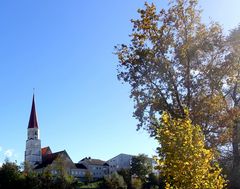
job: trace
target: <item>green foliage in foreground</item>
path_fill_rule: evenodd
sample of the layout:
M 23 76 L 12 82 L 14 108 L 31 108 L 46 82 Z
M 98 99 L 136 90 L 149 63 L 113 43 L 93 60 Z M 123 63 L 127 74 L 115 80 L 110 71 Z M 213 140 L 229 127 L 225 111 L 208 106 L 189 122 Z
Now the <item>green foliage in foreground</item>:
M 98 189 L 102 183 L 102 181 L 95 181 L 97 182 L 92 182 L 85 185 L 80 186 L 79 188 L 88 189 Z
M 0 189 L 76 189 L 89 189 L 133 189 L 138 188 L 149 189 L 154 187 L 152 186 L 158 186 L 158 178 L 154 175 L 149 174 L 148 178 L 145 183 L 136 177 L 134 181 L 132 179 L 130 170 L 122 170 L 118 173 L 114 173 L 110 175 L 105 176 L 102 180 L 100 180 L 93 182 L 89 182 L 85 184 L 80 182 L 76 180 L 72 177 L 66 174 L 61 174 L 55 175 L 51 174 L 50 169 L 46 168 L 43 173 L 37 173 L 32 171 L 28 166 L 24 165 L 26 171 L 21 171 L 20 167 L 14 163 L 10 162 L 5 162 L 0 169 Z
M 102 189 L 127 189 L 127 186 L 124 180 L 123 176 L 122 176 L 117 173 L 113 173 L 113 174 L 106 176 L 104 178 L 103 182 L 101 186 Z
M 32 172 L 23 172 L 21 171 L 19 166 L 18 166 L 14 163 L 9 162 L 5 162 L 0 169 L 0 189 L 73 189 L 77 188 L 77 183 L 72 177 L 65 175 L 66 176 L 53 175 L 48 172 L 42 173 L 44 174 L 39 174 Z
M 146 182 L 146 176 L 150 174 L 151 173 L 153 168 L 152 167 L 152 161 L 147 155 L 143 154 L 139 154 L 138 156 L 134 156 L 132 159 L 131 168 L 131 175 L 136 175 L 141 181 L 142 182 Z

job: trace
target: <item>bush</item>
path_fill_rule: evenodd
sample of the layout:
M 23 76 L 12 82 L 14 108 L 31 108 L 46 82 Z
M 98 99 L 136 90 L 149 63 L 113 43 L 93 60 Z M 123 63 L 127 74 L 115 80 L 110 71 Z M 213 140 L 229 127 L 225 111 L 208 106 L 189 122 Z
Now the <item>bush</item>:
M 102 189 L 127 189 L 127 186 L 122 176 L 117 173 L 113 173 L 113 174 L 106 176 L 104 178 L 103 182 L 101 186 Z
M 132 188 L 135 189 L 141 189 L 143 184 L 140 178 L 133 178 L 132 181 Z

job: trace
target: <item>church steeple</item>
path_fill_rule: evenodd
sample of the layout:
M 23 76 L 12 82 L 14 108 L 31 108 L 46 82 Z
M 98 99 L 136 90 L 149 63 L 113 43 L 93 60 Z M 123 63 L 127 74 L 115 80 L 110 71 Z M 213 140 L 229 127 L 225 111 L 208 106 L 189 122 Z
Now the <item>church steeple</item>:
M 34 96 L 33 94 L 32 106 L 29 120 L 27 132 L 26 148 L 25 153 L 25 161 L 29 163 L 34 167 L 38 164 L 42 162 L 41 145 L 40 135 L 39 131 L 37 118 L 35 106 L 35 101 Z
M 35 101 L 34 96 L 33 94 L 32 106 L 29 120 L 28 127 L 29 128 L 38 128 L 38 124 L 36 112 L 35 105 Z

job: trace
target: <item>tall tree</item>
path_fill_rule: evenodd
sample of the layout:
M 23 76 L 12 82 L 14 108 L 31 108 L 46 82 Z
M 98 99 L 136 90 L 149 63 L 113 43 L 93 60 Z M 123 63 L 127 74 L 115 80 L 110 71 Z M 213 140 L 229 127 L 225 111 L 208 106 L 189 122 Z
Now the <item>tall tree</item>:
M 160 146 L 162 147 L 158 149 L 158 168 L 163 176 L 165 177 L 166 187 L 164 188 L 193 189 L 197 188 L 208 189 L 220 189 L 224 188 L 225 184 L 225 180 L 221 175 L 221 170 L 218 166 L 216 162 L 214 162 L 214 156 L 213 152 L 206 148 L 204 142 L 204 137 L 199 126 L 195 125 L 192 125 L 191 120 L 187 117 L 182 119 L 180 118 L 173 118 L 168 114 L 164 112 L 161 122 L 162 126 L 157 129 L 157 138 Z
M 160 117 L 163 111 L 167 111 L 172 117 L 185 118 L 184 108 L 187 107 L 190 111 L 190 116 L 193 122 L 201 126 L 206 137 L 207 144 L 216 145 L 220 143 L 224 143 L 227 138 L 222 136 L 227 133 L 222 120 L 227 111 L 225 98 L 221 90 L 225 81 L 225 77 L 229 69 L 229 64 L 224 60 L 227 50 L 225 43 L 225 39 L 220 26 L 216 23 L 212 23 L 207 26 L 201 22 L 201 12 L 198 8 L 198 0 L 174 0 L 169 2 L 169 8 L 158 11 L 155 5 L 146 3 L 144 9 L 139 9 L 140 19 L 132 20 L 133 26 L 133 31 L 131 35 L 131 42 L 128 46 L 124 44 L 116 46 L 116 52 L 120 63 L 118 67 L 118 78 L 130 84 L 131 88 L 131 96 L 135 103 L 134 117 L 138 119 L 137 129 L 143 127 L 147 129 L 154 135 L 158 125 L 155 121 L 156 117 Z
M 224 87 L 224 92 L 226 96 L 226 99 L 228 103 L 228 119 L 232 121 L 231 122 L 232 128 L 231 126 L 232 136 L 231 142 L 232 144 L 232 154 L 233 160 L 231 174 L 231 188 L 236 188 L 236 189 L 240 187 L 240 183 L 239 179 L 240 173 L 240 147 L 239 149 L 240 141 L 240 26 L 238 26 L 238 27 L 231 31 L 227 41 L 230 48 L 230 53 L 226 58 L 226 62 L 230 63 L 232 66 L 231 73 L 230 77 L 228 77 L 226 85 Z

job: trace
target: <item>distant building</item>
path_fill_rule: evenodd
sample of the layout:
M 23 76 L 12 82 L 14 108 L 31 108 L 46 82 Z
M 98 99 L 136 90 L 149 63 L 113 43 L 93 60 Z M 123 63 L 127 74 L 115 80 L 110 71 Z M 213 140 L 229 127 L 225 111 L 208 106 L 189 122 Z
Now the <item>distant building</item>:
M 75 167 L 77 168 L 72 168 L 71 171 L 71 175 L 75 177 L 76 178 L 77 178 L 82 181 L 85 181 L 85 176 L 88 170 L 86 166 L 82 164 L 78 163 L 75 163 Z
M 120 154 L 118 155 L 107 161 L 107 162 L 109 165 L 109 172 L 112 173 L 122 169 L 129 169 L 131 168 L 131 164 L 133 155 L 125 154 Z
M 130 169 L 132 160 L 134 156 L 126 154 L 120 154 L 111 159 L 107 161 L 103 161 L 98 159 L 94 159 L 87 157 L 81 160 L 77 163 L 73 162 L 68 154 L 65 150 L 53 153 L 49 147 L 41 148 L 40 132 L 39 130 L 35 105 L 34 94 L 33 97 L 31 111 L 27 131 L 27 136 L 25 154 L 25 162 L 31 165 L 36 172 L 42 172 L 47 169 L 53 174 L 59 174 L 62 169 L 59 168 L 64 167 L 64 171 L 69 174 L 80 180 L 84 181 L 86 177 L 86 173 L 91 173 L 93 180 L 97 180 L 104 177 L 104 176 L 112 173 L 122 169 Z
M 52 173 L 53 174 L 58 174 L 60 168 L 63 167 L 66 172 L 66 173 L 71 174 L 71 170 L 76 168 L 75 164 L 73 162 L 66 151 L 60 151 L 55 153 L 51 153 L 51 151 L 50 147 L 48 147 L 42 149 L 42 162 L 38 164 L 35 168 L 36 171 L 39 172 L 43 172 L 46 167 L 50 168 L 50 170 Z
M 25 162 L 31 165 L 36 172 L 42 172 L 46 169 L 50 170 L 52 174 L 58 174 L 59 170 L 59 167 L 64 167 L 64 171 L 78 179 L 84 180 L 86 172 L 89 171 L 92 175 L 94 179 L 98 179 L 109 173 L 108 164 L 102 160 L 87 158 L 85 158 L 77 163 L 73 162 L 68 154 L 65 150 L 53 153 L 49 147 L 41 148 L 41 143 L 37 118 L 37 114 L 36 112 L 34 94 L 33 96 L 32 105 L 27 132 L 27 137 L 25 155 Z
M 114 157 L 107 161 L 107 162 L 109 165 L 109 172 L 110 174 L 114 172 L 116 172 L 122 169 L 131 169 L 131 166 L 133 157 L 135 157 L 134 155 L 124 154 L 122 153 Z M 156 161 L 154 159 L 150 158 L 148 158 L 152 166 L 152 172 L 156 174 L 160 173 L 156 170 L 155 169 L 156 165 Z
M 78 162 L 78 163 L 83 165 L 88 168 L 86 169 L 91 173 L 94 180 L 96 180 L 100 178 L 103 178 L 104 176 L 109 174 L 109 166 L 107 162 L 97 159 L 92 159 L 91 157 L 87 157 L 85 158 Z

